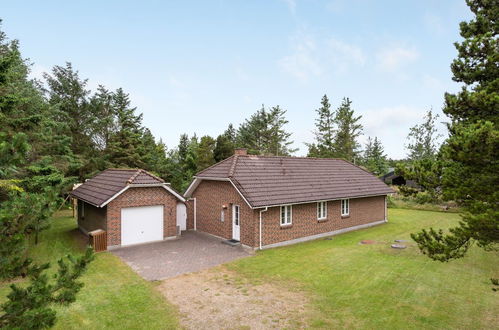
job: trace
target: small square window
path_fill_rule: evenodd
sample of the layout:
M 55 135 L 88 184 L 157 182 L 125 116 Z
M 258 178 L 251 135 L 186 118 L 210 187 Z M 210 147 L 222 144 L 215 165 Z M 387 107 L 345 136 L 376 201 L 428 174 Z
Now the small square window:
M 318 202 L 317 205 L 317 219 L 319 220 L 323 220 L 327 218 L 327 202 Z
M 341 216 L 348 216 L 349 214 L 349 199 L 345 199 L 341 200 Z

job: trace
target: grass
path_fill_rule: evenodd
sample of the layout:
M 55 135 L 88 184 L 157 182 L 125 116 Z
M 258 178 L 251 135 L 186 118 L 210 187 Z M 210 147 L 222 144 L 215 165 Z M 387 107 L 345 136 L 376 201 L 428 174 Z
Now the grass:
M 389 247 L 395 238 L 410 240 L 410 233 L 429 226 L 444 228 L 456 225 L 460 215 L 449 213 L 399 209 L 389 209 L 389 223 L 380 226 L 336 236 L 331 240 L 321 240 L 259 252 L 255 257 L 242 259 L 229 264 L 229 268 L 256 283 L 263 281 L 275 281 L 296 290 L 304 290 L 311 295 L 313 302 L 310 324 L 315 328 L 438 329 L 483 329 L 499 328 L 497 313 L 499 306 L 498 294 L 491 290 L 490 277 L 499 277 L 498 253 L 488 252 L 473 247 L 465 258 L 447 263 L 436 262 L 421 254 L 413 242 L 408 243 L 408 249 L 394 250 Z M 359 241 L 365 239 L 377 240 L 378 244 L 360 246 Z
M 460 213 L 461 209 L 453 202 L 440 202 L 440 204 L 436 204 L 426 203 L 423 204 L 416 202 L 414 198 L 404 197 L 398 194 L 388 197 L 388 208 L 407 209 L 429 211 L 441 212 L 450 213 Z
M 137 329 L 141 328 L 156 329 L 170 329 L 178 327 L 176 309 L 170 305 L 154 287 L 154 284 L 144 280 L 135 273 L 117 257 L 109 253 L 99 253 L 81 278 L 85 285 L 82 290 L 78 293 L 76 302 L 67 307 L 56 307 L 57 317 L 56 329 Z M 55 269 L 57 260 L 68 253 L 75 254 L 82 253 L 85 245 L 77 231 L 75 222 L 70 216 L 70 212 L 61 212 L 54 217 L 51 228 L 42 233 L 40 243 L 30 250 L 30 256 L 38 263 L 49 262 Z M 0 302 L 5 299 L 6 294 L 10 291 L 8 283 L 0 283 Z
M 266 281 L 274 282 L 308 293 L 312 300 L 311 315 L 306 315 L 311 326 L 316 328 L 459 329 L 499 328 L 497 313 L 499 306 L 498 293 L 492 292 L 489 277 L 499 277 L 498 253 L 488 252 L 473 247 L 465 258 L 447 263 L 434 262 L 420 253 L 412 241 L 406 250 L 394 250 L 389 247 L 394 239 L 410 239 L 410 233 L 430 226 L 445 228 L 456 225 L 459 219 L 459 214 L 401 209 L 389 209 L 389 224 L 336 236 L 331 240 L 320 240 L 259 252 L 253 257 L 238 260 L 226 266 L 255 283 Z M 85 285 L 77 297 L 77 301 L 68 307 L 57 307 L 56 329 L 135 329 L 142 328 L 155 329 L 178 328 L 177 312 L 154 287 L 153 283 L 143 280 L 118 258 L 109 253 L 99 253 L 82 278 Z M 54 267 L 56 260 L 68 253 L 82 253 L 84 245 L 68 212 L 62 212 L 55 217 L 51 228 L 42 234 L 41 243 L 30 250 L 30 256 L 38 263 L 50 261 Z M 8 283 L 0 283 L 0 303 L 9 291 Z M 379 244 L 367 245 L 357 244 L 364 239 L 376 240 Z

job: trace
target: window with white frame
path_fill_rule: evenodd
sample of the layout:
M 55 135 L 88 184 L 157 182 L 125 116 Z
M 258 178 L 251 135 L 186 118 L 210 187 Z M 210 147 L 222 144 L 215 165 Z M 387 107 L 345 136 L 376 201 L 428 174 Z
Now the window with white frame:
M 281 206 L 280 211 L 280 222 L 281 226 L 288 225 L 292 224 L 292 207 L 291 205 L 287 205 L 285 206 Z
M 319 220 L 323 220 L 327 218 L 327 202 L 318 202 L 317 205 L 317 219 Z
M 348 216 L 349 214 L 349 199 L 345 199 L 341 200 L 341 216 Z

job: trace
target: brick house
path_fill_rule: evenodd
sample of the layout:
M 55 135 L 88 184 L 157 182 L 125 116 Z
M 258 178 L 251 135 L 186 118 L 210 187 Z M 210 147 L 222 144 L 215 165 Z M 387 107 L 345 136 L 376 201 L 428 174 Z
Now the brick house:
M 244 245 L 253 248 L 267 248 L 296 243 L 380 224 L 387 222 L 386 196 L 394 191 L 379 179 L 367 171 L 346 161 L 337 159 L 261 156 L 247 155 L 245 149 L 237 149 L 234 155 L 198 173 L 184 194 L 188 201 L 188 213 L 187 228 L 202 231 L 222 238 L 240 242 Z
M 181 230 L 186 230 L 186 212 L 185 199 L 160 178 L 140 169 L 107 169 L 81 185 L 71 192 L 71 196 L 77 200 L 77 211 L 76 215 L 79 229 L 86 234 L 97 229 L 101 229 L 107 232 L 107 247 L 115 247 L 162 240 L 177 237 Z

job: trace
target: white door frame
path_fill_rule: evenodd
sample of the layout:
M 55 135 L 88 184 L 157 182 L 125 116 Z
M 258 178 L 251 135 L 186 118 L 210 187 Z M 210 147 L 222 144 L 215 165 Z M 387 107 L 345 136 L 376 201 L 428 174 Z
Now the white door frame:
M 177 202 L 176 211 L 177 212 L 176 219 L 176 225 L 179 226 L 181 231 L 185 231 L 187 229 L 186 224 L 187 214 L 186 205 L 183 203 L 179 202 L 178 204 Z
M 238 205 L 233 205 L 232 208 L 232 239 L 239 241 L 240 241 L 240 221 L 241 223 L 240 214 L 240 206 Z

